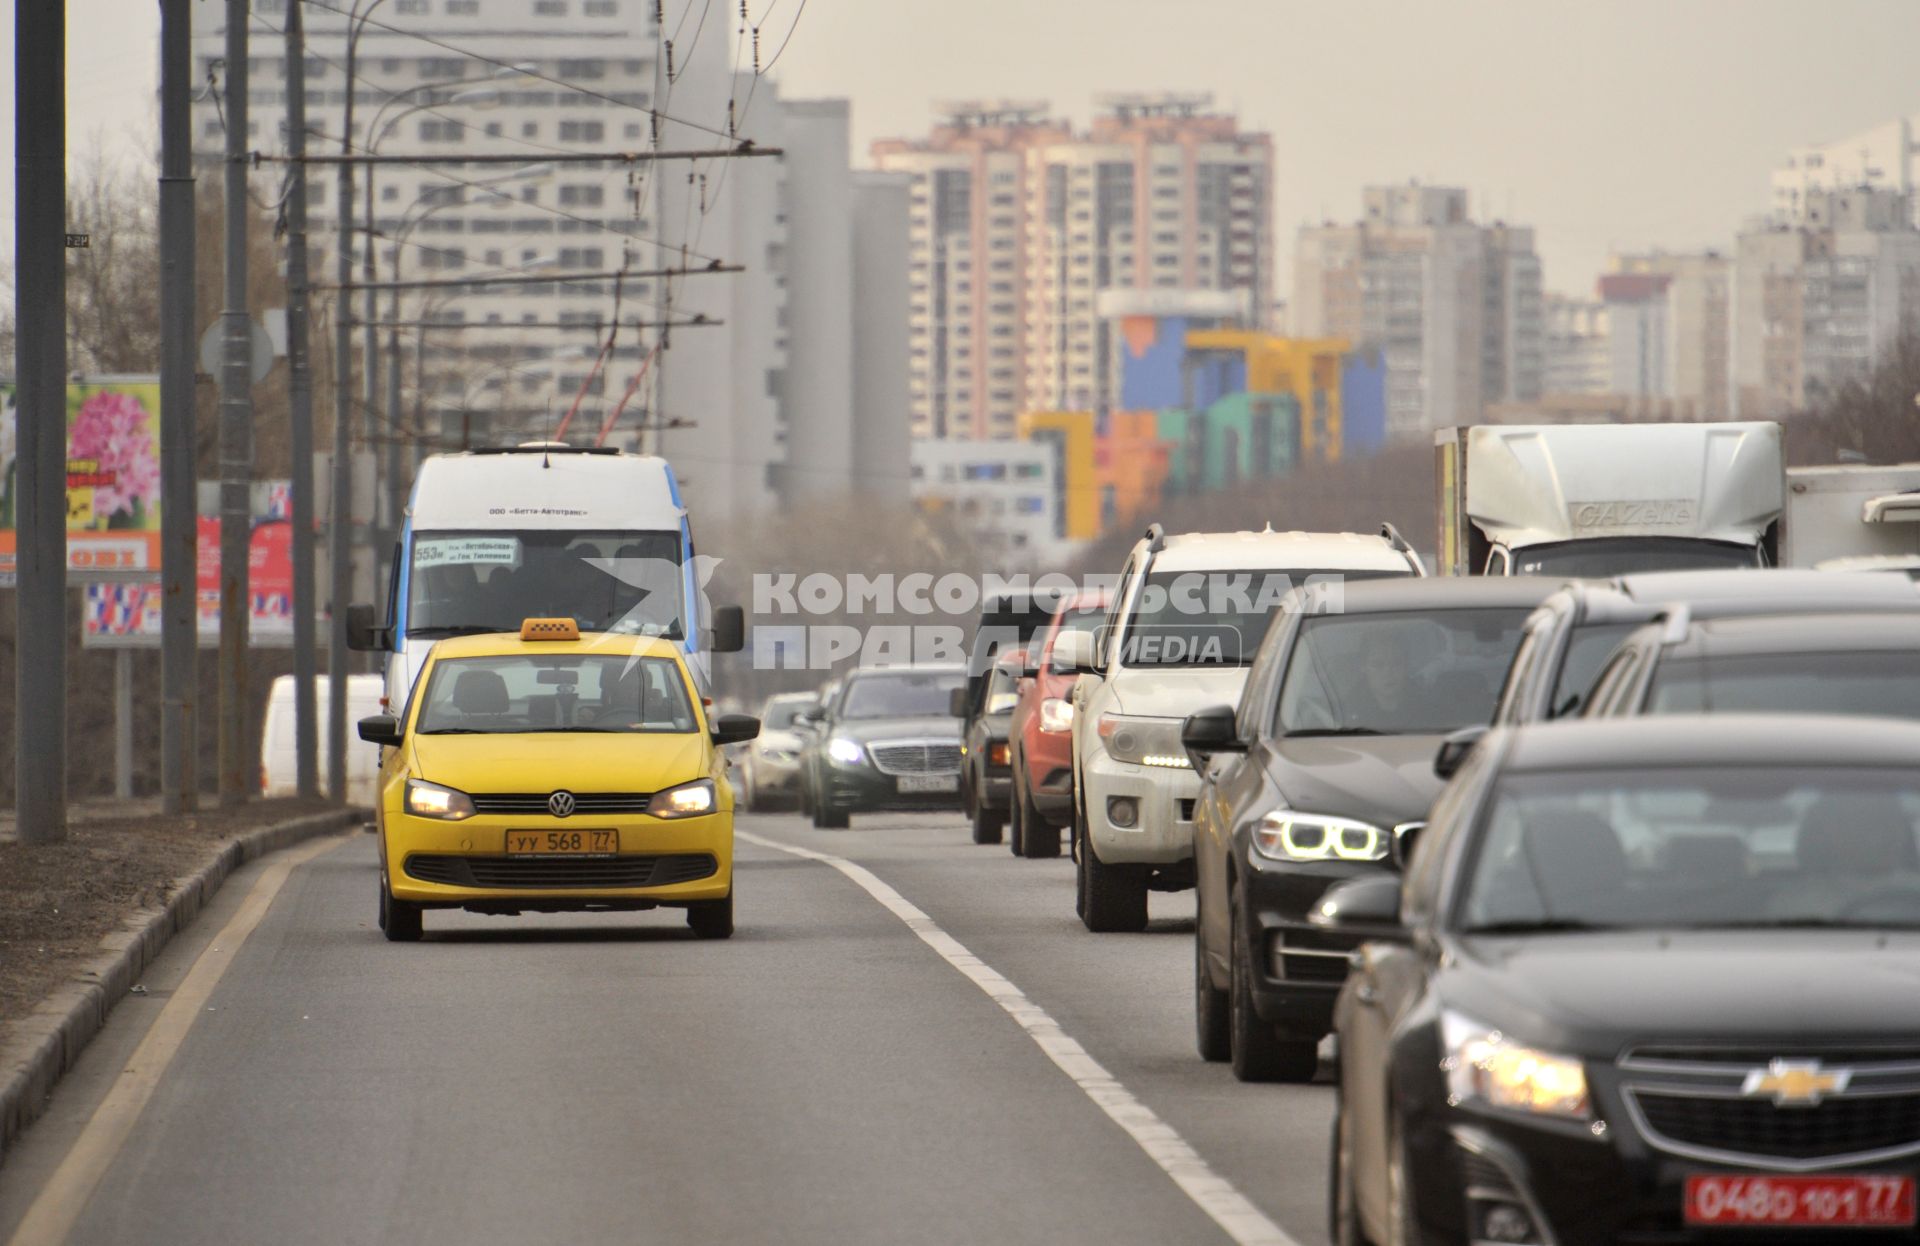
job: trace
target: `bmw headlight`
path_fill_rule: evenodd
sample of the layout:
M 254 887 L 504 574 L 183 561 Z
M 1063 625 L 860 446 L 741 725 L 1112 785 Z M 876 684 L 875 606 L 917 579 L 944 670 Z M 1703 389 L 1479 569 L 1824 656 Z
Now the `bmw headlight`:
M 1191 763 L 1180 737 L 1182 720 L 1112 714 L 1102 714 L 1096 727 L 1107 751 L 1116 760 L 1155 767 L 1191 769 Z
M 648 812 L 657 817 L 669 819 L 696 816 L 713 812 L 717 804 L 714 783 L 708 779 L 700 779 L 658 792 L 648 801 Z
M 1043 733 L 1056 734 L 1066 733 L 1071 730 L 1074 714 L 1073 703 L 1061 698 L 1046 698 L 1041 701 L 1039 708 L 1039 728 Z
M 1357 820 L 1282 809 L 1269 812 L 1253 828 L 1252 843 L 1257 852 L 1270 859 L 1297 861 L 1333 860 L 1354 861 L 1378 861 L 1387 858 L 1390 835 L 1378 827 Z
M 829 742 L 827 748 L 828 757 L 838 764 L 851 766 L 861 764 L 865 758 L 864 750 L 858 741 L 844 737 L 834 737 Z
M 1450 1010 L 1442 1015 L 1442 1036 L 1446 1054 L 1441 1066 L 1448 1079 L 1450 1105 L 1474 1101 L 1493 1107 L 1578 1120 L 1591 1120 L 1592 1110 L 1583 1064 L 1577 1059 L 1541 1051 L 1515 1043 L 1498 1030 Z
M 417 779 L 409 779 L 406 787 L 405 798 L 406 811 L 415 816 L 444 820 L 461 820 L 473 816 L 475 810 L 471 799 L 465 792 Z

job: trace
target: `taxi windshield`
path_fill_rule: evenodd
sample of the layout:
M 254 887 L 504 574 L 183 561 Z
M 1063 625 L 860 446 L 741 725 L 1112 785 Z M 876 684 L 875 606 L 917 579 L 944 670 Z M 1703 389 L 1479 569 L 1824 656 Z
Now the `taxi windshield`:
M 1519 933 L 1591 929 L 1804 926 L 1914 927 L 1920 924 L 1920 786 L 1910 773 L 1865 768 L 1786 770 L 1678 767 L 1650 772 L 1588 771 L 1515 775 L 1501 783 L 1485 817 L 1462 906 L 1465 929 Z
M 553 732 L 690 733 L 698 729 L 685 678 L 678 663 L 669 658 L 606 654 L 510 655 L 443 659 L 435 663 L 426 684 L 415 730 L 420 735 L 515 734 Z

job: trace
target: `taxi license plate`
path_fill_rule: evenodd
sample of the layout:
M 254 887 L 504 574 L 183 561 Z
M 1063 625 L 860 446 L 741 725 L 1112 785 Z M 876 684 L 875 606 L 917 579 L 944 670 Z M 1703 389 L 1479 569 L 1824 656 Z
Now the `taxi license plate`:
M 897 790 L 902 793 L 933 793 L 957 791 L 958 786 L 957 775 L 948 774 L 930 775 L 901 776 L 897 777 Z
M 618 850 L 618 832 L 612 829 L 550 830 L 510 830 L 506 832 L 506 855 L 515 857 L 538 856 L 614 856 Z
M 1916 1222 L 1915 1178 L 1903 1175 L 1836 1175 L 1806 1176 L 1714 1174 L 1689 1176 L 1685 1186 L 1685 1220 L 1688 1225 L 1717 1226 L 1799 1226 L 1876 1228 L 1913 1226 Z

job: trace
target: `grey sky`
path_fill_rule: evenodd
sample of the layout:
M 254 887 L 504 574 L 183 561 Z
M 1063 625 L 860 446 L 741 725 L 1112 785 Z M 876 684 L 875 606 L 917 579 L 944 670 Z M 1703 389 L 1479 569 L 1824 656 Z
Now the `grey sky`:
M 1594 0 L 1176 0 L 811 0 L 775 74 L 787 94 L 851 97 L 860 159 L 870 138 L 923 131 L 932 100 L 986 96 L 1041 97 L 1083 122 L 1095 92 L 1137 89 L 1210 90 L 1249 127 L 1271 130 L 1277 146 L 1277 228 L 1284 268 L 1301 221 L 1355 216 L 1362 184 L 1408 177 L 1467 186 L 1480 213 L 1536 226 L 1549 289 L 1587 291 L 1609 248 L 1725 246 L 1745 215 L 1765 210 L 1768 173 L 1789 146 L 1838 137 L 1920 108 L 1920 4 L 1912 0 Z M 103 135 L 124 148 L 137 125 L 151 131 L 157 7 L 153 0 L 69 0 L 71 147 L 77 153 Z M 770 55 L 799 7 L 799 0 L 749 0 Z M 0 137 L 0 225 L 11 247 L 11 124 Z M 11 112 L 13 3 L 1 0 L 0 50 Z

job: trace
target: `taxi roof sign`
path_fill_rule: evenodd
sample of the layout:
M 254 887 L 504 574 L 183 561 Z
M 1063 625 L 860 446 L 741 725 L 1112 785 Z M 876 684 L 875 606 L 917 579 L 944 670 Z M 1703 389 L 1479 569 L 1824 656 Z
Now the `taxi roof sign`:
M 580 633 L 575 619 L 568 618 L 528 618 L 523 621 L 519 637 L 524 641 L 572 641 L 580 639 Z

